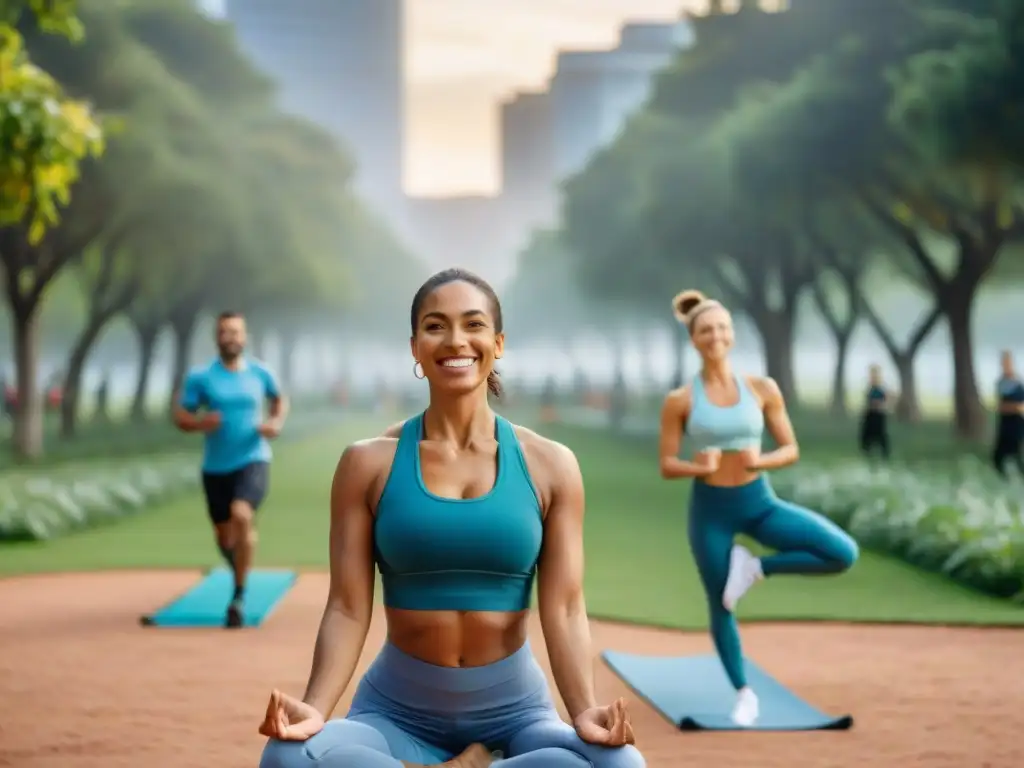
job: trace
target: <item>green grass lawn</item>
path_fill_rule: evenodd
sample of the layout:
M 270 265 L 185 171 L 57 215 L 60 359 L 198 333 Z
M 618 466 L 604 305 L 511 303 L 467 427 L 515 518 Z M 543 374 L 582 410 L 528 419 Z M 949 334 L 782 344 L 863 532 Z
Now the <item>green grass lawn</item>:
M 687 545 L 685 523 L 687 483 L 662 481 L 658 475 L 655 444 L 645 439 L 618 440 L 601 431 L 560 426 L 544 429 L 547 434 L 570 445 L 577 453 L 586 479 L 588 503 L 586 528 L 588 605 L 593 616 L 675 627 L 697 628 L 706 626 L 706 603 Z M 742 620 L 796 620 L 895 621 L 1024 625 L 1024 608 L 968 590 L 943 577 L 926 573 L 889 558 L 866 553 L 852 572 L 836 578 L 780 577 L 759 585 L 740 607 Z M 206 567 L 219 562 L 199 492 L 111 526 L 44 543 L 0 546 L 0 574 L 121 568 Z M 272 473 L 270 499 L 260 514 L 259 565 L 319 569 L 327 567 L 328 497 L 333 469 L 343 447 L 353 440 L 378 433 L 386 422 L 362 417 L 311 438 L 279 445 Z

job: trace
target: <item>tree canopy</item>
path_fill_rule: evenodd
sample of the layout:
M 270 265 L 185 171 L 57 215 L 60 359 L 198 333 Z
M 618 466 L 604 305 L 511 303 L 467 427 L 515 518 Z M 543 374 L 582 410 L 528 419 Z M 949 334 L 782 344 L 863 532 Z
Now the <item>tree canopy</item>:
M 912 379 L 913 367 L 907 361 L 941 318 L 949 326 L 954 370 L 957 429 L 964 436 L 978 436 L 985 425 L 974 369 L 971 311 L 977 293 L 1022 233 L 1021 182 L 1024 25 L 1021 5 L 1010 0 L 899 0 L 871 3 L 830 0 L 775 14 L 752 11 L 695 19 L 697 42 L 660 75 L 652 101 L 565 188 L 561 237 L 576 281 L 594 297 L 665 307 L 674 293 L 689 284 L 718 295 L 751 318 L 763 338 L 767 368 L 789 398 L 798 398 L 792 353 L 794 320 L 804 296 L 822 298 L 821 285 L 847 285 L 850 322 L 863 314 L 878 333 L 886 335 L 867 278 L 879 269 L 926 292 L 935 309 L 922 315 L 905 346 L 884 336 L 901 376 Z M 914 396 L 914 381 L 904 380 L 903 393 Z M 837 335 L 849 323 L 828 323 Z
M 85 298 L 85 317 L 65 369 L 64 432 L 74 432 L 80 378 L 90 351 L 106 326 L 120 314 L 129 318 L 145 348 L 163 327 L 175 334 L 175 381 L 184 373 L 194 332 L 203 313 L 242 308 L 257 324 L 282 326 L 300 316 L 308 321 L 339 312 L 362 292 L 355 281 L 370 276 L 363 266 L 371 257 L 405 267 L 411 260 L 352 189 L 353 161 L 327 129 L 281 110 L 272 82 L 243 54 L 229 25 L 204 17 L 190 0 L 81 0 L 77 3 L 34 2 L 42 16 L 14 15 L 0 32 L 20 45 L 3 48 L 3 147 L 8 149 L 0 163 L 0 254 L 6 276 L 19 390 L 25 393 L 16 420 L 16 445 L 28 456 L 41 451 L 38 387 L 35 379 L 39 310 L 52 283 L 71 269 Z

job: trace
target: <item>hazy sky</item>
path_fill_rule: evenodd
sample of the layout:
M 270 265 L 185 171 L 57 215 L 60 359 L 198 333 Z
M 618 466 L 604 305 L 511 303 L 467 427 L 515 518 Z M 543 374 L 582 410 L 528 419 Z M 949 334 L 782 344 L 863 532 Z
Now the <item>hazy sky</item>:
M 705 8 L 708 0 L 406 0 L 407 136 L 405 158 L 405 186 L 411 194 L 440 194 L 495 191 L 498 180 L 498 158 L 497 111 L 500 100 L 518 89 L 542 88 L 552 73 L 556 50 L 566 48 L 600 48 L 614 45 L 619 27 L 625 20 L 672 20 L 685 8 L 696 10 Z M 217 12 L 223 0 L 200 0 Z

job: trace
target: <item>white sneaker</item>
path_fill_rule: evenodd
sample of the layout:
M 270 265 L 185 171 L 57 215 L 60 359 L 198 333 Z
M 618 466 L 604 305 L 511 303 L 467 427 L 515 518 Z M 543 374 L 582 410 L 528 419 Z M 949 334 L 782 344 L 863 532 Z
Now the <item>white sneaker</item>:
M 760 558 L 754 556 L 749 550 L 742 546 L 736 544 L 731 550 L 729 571 L 722 598 L 723 605 L 728 611 L 733 612 L 737 603 L 754 584 L 764 578 Z
M 756 695 L 751 688 L 746 687 L 739 690 L 735 704 L 731 715 L 733 722 L 742 727 L 750 727 L 756 722 L 759 716 L 759 703 Z

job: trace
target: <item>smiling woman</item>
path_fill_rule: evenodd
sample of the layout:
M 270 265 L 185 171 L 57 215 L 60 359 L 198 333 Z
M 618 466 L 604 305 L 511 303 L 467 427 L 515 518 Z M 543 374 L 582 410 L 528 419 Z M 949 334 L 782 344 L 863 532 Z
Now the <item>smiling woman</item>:
M 269 737 L 260 768 L 397 768 L 440 764 L 462 768 L 489 765 L 498 750 L 506 768 L 642 768 L 645 762 L 636 748 L 624 700 L 603 706 L 595 700 L 590 631 L 583 592 L 583 482 L 576 458 L 569 449 L 503 419 L 490 409 L 487 394 L 501 394 L 494 365 L 505 349 L 501 308 L 493 289 L 475 274 L 455 269 L 435 274 L 417 292 L 411 308 L 411 346 L 416 375 L 430 384 L 428 409 L 377 437 L 348 447 L 338 463 L 331 495 L 330 586 L 305 695 L 301 701 L 274 690 L 260 732 Z M 350 681 L 370 627 L 375 563 L 381 574 L 388 640 L 358 686 L 347 717 L 326 722 Z M 572 722 L 564 723 L 557 714 L 546 679 L 527 642 L 527 621 L 535 578 L 540 619 L 556 683 Z
M 504 348 L 503 322 L 500 302 L 493 288 L 479 276 L 462 269 L 450 269 L 435 274 L 423 284 L 414 297 L 411 309 L 411 350 L 416 362 L 417 376 L 433 380 L 423 362 L 424 358 L 444 375 L 438 380 L 460 382 L 455 391 L 475 388 L 484 380 L 489 391 L 499 398 L 502 392 L 499 376 L 493 363 L 502 356 Z M 465 333 L 464 345 L 456 349 L 451 343 L 451 329 L 461 329 Z

